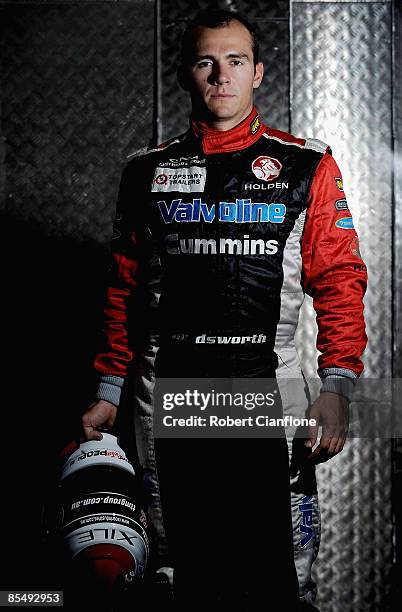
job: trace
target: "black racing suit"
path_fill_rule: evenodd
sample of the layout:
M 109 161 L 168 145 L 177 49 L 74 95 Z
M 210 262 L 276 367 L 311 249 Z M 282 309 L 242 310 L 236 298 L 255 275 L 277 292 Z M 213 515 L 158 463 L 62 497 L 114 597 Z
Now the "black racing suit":
M 324 379 L 324 389 L 347 393 L 348 383 L 362 372 L 361 354 L 365 345 L 362 298 L 366 284 L 365 266 L 361 262 L 356 234 L 344 196 L 340 173 L 326 146 L 316 141 L 306 141 L 265 127 L 255 109 L 241 124 L 226 132 L 217 132 L 196 121 L 187 133 L 157 149 L 133 157 L 123 174 L 114 231 L 113 266 L 105 311 L 105 342 L 94 364 L 101 376 L 98 397 L 118 404 L 120 387 L 147 327 L 158 328 L 160 346 L 155 365 L 158 377 L 275 377 L 278 360 L 275 350 L 278 328 L 285 301 L 290 311 L 292 297 L 281 292 L 286 284 L 285 254 L 288 246 L 297 239 L 299 248 L 291 263 L 290 282 L 313 296 L 318 322 L 319 373 Z M 172 439 L 155 441 L 164 515 L 173 559 L 178 600 L 184 608 L 239 606 L 261 609 L 261 598 L 277 585 L 287 610 L 295 606 L 297 591 L 292 552 L 286 439 L 242 439 Z M 128 317 L 130 298 L 156 282 L 161 295 L 156 316 Z M 297 321 L 300 304 L 297 298 L 292 316 Z

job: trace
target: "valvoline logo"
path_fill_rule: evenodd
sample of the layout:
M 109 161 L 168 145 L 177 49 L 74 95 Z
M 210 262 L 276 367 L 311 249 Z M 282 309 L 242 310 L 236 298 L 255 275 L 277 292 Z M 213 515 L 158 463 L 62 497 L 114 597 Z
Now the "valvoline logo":
M 244 223 L 262 222 L 265 223 L 283 223 L 286 215 L 286 205 L 282 203 L 268 203 L 258 202 L 254 203 L 249 199 L 236 199 L 236 202 L 221 202 L 217 204 L 208 205 L 198 198 L 189 203 L 183 202 L 182 199 L 174 199 L 169 205 L 164 201 L 159 201 L 158 206 L 162 217 L 165 223 L 179 222 L 199 222 L 202 220 L 208 223 L 212 223 L 216 217 L 220 222 Z
M 302 535 L 301 544 L 302 547 L 306 546 L 312 539 L 314 535 L 313 526 L 313 498 L 309 496 L 305 496 L 299 506 L 299 510 L 301 513 L 300 531 Z

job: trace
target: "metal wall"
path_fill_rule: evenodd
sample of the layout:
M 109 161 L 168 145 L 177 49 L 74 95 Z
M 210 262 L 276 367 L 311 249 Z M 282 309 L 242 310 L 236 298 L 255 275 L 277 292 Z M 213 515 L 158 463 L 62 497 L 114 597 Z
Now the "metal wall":
M 402 94 L 402 6 L 400 2 L 395 2 L 393 17 L 394 44 L 393 63 L 394 72 L 393 79 L 393 121 L 394 143 L 394 226 L 393 230 L 394 256 L 394 272 L 393 295 L 394 310 L 393 343 L 393 377 L 402 379 L 402 235 L 402 110 L 401 106 Z M 402 586 L 399 578 L 402 571 L 402 498 L 401 494 L 402 486 L 402 439 L 394 440 L 393 455 L 393 506 L 395 518 L 395 535 L 394 600 L 400 603 L 402 596 Z M 400 396 L 395 401 L 395 409 L 400 416 L 402 409 Z
M 291 2 L 292 57 L 291 62 L 291 128 L 294 133 L 309 133 L 329 143 L 343 173 L 345 190 L 360 239 L 361 251 L 369 272 L 369 285 L 365 300 L 367 331 L 369 343 L 364 356 L 365 376 L 382 379 L 392 374 L 392 62 L 391 31 L 392 19 L 390 2 L 337 3 L 336 2 Z M 370 440 L 352 439 L 339 457 L 318 467 L 318 479 L 323 521 L 322 545 L 316 567 L 319 583 L 319 600 L 323 611 L 383 610 L 389 586 L 392 557 L 391 444 L 389 440 L 379 439 Z M 312 350 L 315 331 L 315 316 L 309 299 L 301 315 L 298 337 L 304 368 L 312 377 L 316 369 L 316 351 Z M 373 408 L 365 402 L 354 406 L 354 410 L 369 410 Z M 390 405 L 382 405 L 381 409 L 389 414 Z

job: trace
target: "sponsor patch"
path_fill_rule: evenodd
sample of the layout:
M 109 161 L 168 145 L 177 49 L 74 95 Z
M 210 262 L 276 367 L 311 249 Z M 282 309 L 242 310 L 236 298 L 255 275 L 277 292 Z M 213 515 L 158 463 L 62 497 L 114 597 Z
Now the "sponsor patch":
M 253 161 L 252 166 L 252 170 L 254 174 L 258 179 L 266 181 L 270 181 L 276 179 L 279 175 L 281 171 L 282 167 L 281 162 L 275 158 L 270 157 L 266 156 L 259 156 Z
M 350 250 L 352 254 L 356 256 L 360 259 L 362 259 L 359 246 L 359 238 L 356 236 L 354 236 L 350 243 Z
M 302 501 L 301 505 L 299 505 L 299 510 L 301 514 L 300 530 L 301 534 L 301 546 L 303 547 L 307 545 L 312 539 L 314 535 L 313 524 L 313 502 L 312 497 L 305 496 Z
M 248 182 L 244 184 L 244 189 L 247 190 L 262 190 L 264 191 L 274 189 L 279 189 L 277 190 L 284 189 L 282 190 L 288 189 L 290 183 L 286 182 L 272 182 L 265 184 Z
M 186 166 L 190 166 L 194 165 L 199 166 L 205 165 L 205 158 L 200 159 L 198 155 L 195 156 L 185 157 L 182 156 L 178 158 L 171 158 L 168 160 L 163 162 L 164 167 L 173 168 L 180 168 Z
M 275 255 L 278 251 L 279 244 L 277 240 L 271 240 L 253 239 L 248 235 L 244 235 L 242 239 L 222 238 L 218 240 L 211 238 L 201 238 L 197 237 L 179 238 L 179 235 L 176 233 L 165 236 L 165 242 L 166 252 L 170 255 L 210 255 L 223 254 L 237 256 L 251 255 L 256 256 Z
M 343 186 L 343 182 L 342 178 L 338 177 L 334 179 L 335 180 L 338 190 L 343 192 L 344 191 Z
M 206 168 L 200 166 L 178 167 L 174 168 L 170 167 L 165 163 L 164 167 L 158 166 L 155 171 L 151 192 L 204 192 L 206 177 Z
M 259 129 L 261 126 L 261 121 L 259 116 L 257 115 L 253 121 L 250 125 L 250 131 L 252 135 L 256 134 Z
M 266 335 L 262 334 L 256 334 L 245 336 L 206 336 L 206 333 L 196 337 L 194 342 L 197 344 L 241 344 L 248 343 L 257 344 L 266 342 Z
M 160 174 L 155 177 L 155 183 L 158 185 L 163 185 L 167 184 L 168 180 L 168 175 L 166 174 Z
M 348 201 L 344 199 L 340 199 L 335 202 L 335 207 L 337 211 L 342 211 L 349 210 L 347 202 Z
M 335 224 L 338 228 L 349 230 L 350 229 L 354 229 L 353 221 L 352 217 L 344 217 L 342 218 L 337 220 Z
M 282 203 L 268 203 L 258 202 L 254 203 L 247 199 L 236 199 L 236 202 L 221 202 L 217 205 L 203 203 L 201 199 L 196 198 L 189 202 L 183 202 L 182 199 L 175 199 L 168 203 L 164 200 L 157 203 L 160 211 L 161 216 L 166 224 L 174 222 L 198 222 L 203 221 L 207 223 L 211 223 L 217 218 L 220 222 L 235 223 L 283 223 L 286 215 L 286 206 Z

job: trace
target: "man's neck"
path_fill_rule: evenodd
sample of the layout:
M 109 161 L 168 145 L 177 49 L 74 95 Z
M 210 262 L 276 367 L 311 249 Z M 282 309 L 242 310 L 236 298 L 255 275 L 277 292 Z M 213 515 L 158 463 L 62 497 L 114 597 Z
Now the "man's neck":
M 250 112 L 245 117 L 230 128 L 224 130 L 214 128 L 213 123 L 200 120 L 192 116 L 190 121 L 191 131 L 194 136 L 201 141 L 201 145 L 204 153 L 219 153 L 240 150 L 252 145 L 255 141 L 259 139 L 266 129 L 257 110 L 253 107 Z

